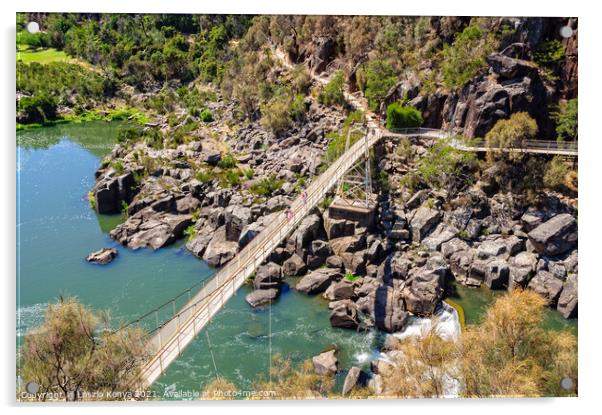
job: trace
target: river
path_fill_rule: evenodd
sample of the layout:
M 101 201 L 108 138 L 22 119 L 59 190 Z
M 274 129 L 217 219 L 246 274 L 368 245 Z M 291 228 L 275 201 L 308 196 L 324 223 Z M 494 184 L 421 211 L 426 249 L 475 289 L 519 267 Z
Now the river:
M 87 194 L 94 184 L 94 173 L 103 158 L 114 146 L 118 123 L 88 122 L 61 125 L 18 132 L 17 161 L 17 346 L 24 333 L 41 322 L 46 305 L 61 296 L 75 296 L 82 302 L 95 310 L 107 310 L 115 321 L 127 321 L 153 308 L 199 280 L 210 278 L 214 272 L 206 263 L 188 253 L 181 242 L 155 252 L 145 249 L 134 251 L 123 248 L 109 237 L 108 232 L 124 218 L 120 215 L 97 215 L 88 205 Z M 370 360 L 377 355 L 384 336 L 374 331 L 363 333 L 333 328 L 329 325 L 327 302 L 320 297 L 307 297 L 285 286 L 283 294 L 270 309 L 252 310 L 243 299 L 250 289 L 244 286 L 218 314 L 207 328 L 168 369 L 153 387 L 161 395 L 173 392 L 197 392 L 218 374 L 233 382 L 241 389 L 250 389 L 257 378 L 268 379 L 272 355 L 281 354 L 297 363 L 335 345 L 340 349 L 339 359 L 342 372 L 338 374 L 337 384 L 341 384 L 347 369 L 353 365 L 368 368 Z M 458 287 L 451 297 L 465 309 L 467 323 L 477 321 L 484 308 L 495 297 Z M 87 263 L 84 258 L 91 252 L 104 247 L 116 247 L 120 253 L 112 263 L 102 266 Z M 549 311 L 556 328 L 568 325 L 555 312 Z

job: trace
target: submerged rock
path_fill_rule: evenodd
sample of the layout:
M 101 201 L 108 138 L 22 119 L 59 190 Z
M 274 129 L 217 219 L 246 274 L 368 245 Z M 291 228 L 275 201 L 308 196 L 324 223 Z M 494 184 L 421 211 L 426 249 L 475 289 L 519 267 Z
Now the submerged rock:
M 270 303 L 274 300 L 278 298 L 279 294 L 279 290 L 274 288 L 268 289 L 259 289 L 255 290 L 246 296 L 245 299 L 252 307 L 258 307 Z

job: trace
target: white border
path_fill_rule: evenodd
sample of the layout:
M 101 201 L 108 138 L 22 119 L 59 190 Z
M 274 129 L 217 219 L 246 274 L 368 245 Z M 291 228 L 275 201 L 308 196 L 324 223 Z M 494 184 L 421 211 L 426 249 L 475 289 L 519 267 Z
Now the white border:
M 283 2 L 272 0 L 241 1 L 223 0 L 210 2 L 186 0 L 152 1 L 133 0 L 127 1 L 106 0 L 92 3 L 73 0 L 23 0 L 18 3 L 14 1 L 2 1 L 2 65 L 2 92 L 0 101 L 2 121 L 2 188 L 0 224 L 3 235 L 0 253 L 4 267 L 3 279 L 4 283 L 2 361 L 0 369 L 0 391 L 9 413 L 81 413 L 106 414 L 106 411 L 164 415 L 168 406 L 177 406 L 176 411 L 197 414 L 201 411 L 233 411 L 249 413 L 282 412 L 283 406 L 292 414 L 323 410 L 352 412 L 393 411 L 408 412 L 421 411 L 460 411 L 464 414 L 500 414 L 542 411 L 549 413 L 575 413 L 594 408 L 600 396 L 600 311 L 596 307 L 600 302 L 602 273 L 601 250 L 601 210 L 602 174 L 599 168 L 602 156 L 602 137 L 600 133 L 601 107 L 599 102 L 602 97 L 600 67 L 600 16 L 590 2 L 564 1 L 528 2 L 524 0 L 506 0 L 497 2 L 433 0 L 426 1 L 332 0 L 307 0 Z M 219 13 L 267 14 L 381 14 L 428 15 L 579 16 L 580 137 L 580 183 L 581 207 L 579 211 L 581 276 L 580 281 L 579 355 L 580 359 L 579 398 L 572 399 L 380 401 L 276 402 L 242 402 L 162 403 L 129 405 L 109 404 L 82 408 L 74 405 L 14 406 L 15 271 L 15 152 L 14 113 L 15 69 L 14 65 L 15 15 L 16 11 L 126 12 Z

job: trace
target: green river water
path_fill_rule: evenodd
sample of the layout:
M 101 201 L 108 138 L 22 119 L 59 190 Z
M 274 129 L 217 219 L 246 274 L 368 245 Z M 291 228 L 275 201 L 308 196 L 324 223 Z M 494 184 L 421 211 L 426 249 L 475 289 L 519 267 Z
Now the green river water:
M 114 145 L 118 123 L 87 122 L 34 129 L 17 133 L 17 345 L 25 332 L 41 322 L 46 305 L 61 295 L 72 295 L 95 310 L 108 310 L 115 321 L 127 321 L 153 308 L 199 280 L 210 278 L 214 272 L 207 264 L 188 253 L 181 242 L 155 252 L 145 249 L 134 251 L 123 248 L 108 236 L 108 232 L 123 219 L 120 215 L 98 215 L 88 207 L 87 194 L 94 184 L 94 173 L 102 158 Z M 375 332 L 360 333 L 329 327 L 327 302 L 319 297 L 307 297 L 285 287 L 283 294 L 270 309 L 252 310 L 243 300 L 250 288 L 244 286 L 216 316 L 210 325 L 183 353 L 153 386 L 160 396 L 169 399 L 172 392 L 197 392 L 218 373 L 243 389 L 251 389 L 254 379 L 268 377 L 271 355 L 279 353 L 298 363 L 334 345 L 340 349 L 340 383 L 347 369 L 354 364 L 365 368 L 377 353 L 383 336 Z M 457 286 L 450 297 L 465 309 L 467 323 L 478 321 L 479 316 L 496 295 L 487 290 L 471 290 Z M 120 253 L 112 263 L 102 266 L 86 263 L 86 254 L 104 247 L 116 247 Z M 551 328 L 566 327 L 567 323 L 556 313 L 550 311 L 548 319 Z M 576 330 L 576 321 L 567 324 Z

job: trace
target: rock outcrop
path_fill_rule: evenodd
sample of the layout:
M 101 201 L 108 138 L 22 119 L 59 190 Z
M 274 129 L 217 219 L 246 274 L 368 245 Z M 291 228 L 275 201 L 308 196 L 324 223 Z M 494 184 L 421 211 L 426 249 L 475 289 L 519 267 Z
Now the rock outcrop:
M 560 214 L 555 216 L 551 219 L 539 225 L 528 234 L 530 240 L 537 252 L 543 255 L 555 256 L 565 253 L 574 247 L 577 242 L 577 224 L 575 218 L 569 214 Z
M 101 264 L 107 264 L 111 262 L 118 255 L 118 251 L 114 248 L 104 248 L 100 250 L 93 252 L 86 257 L 86 261 Z

